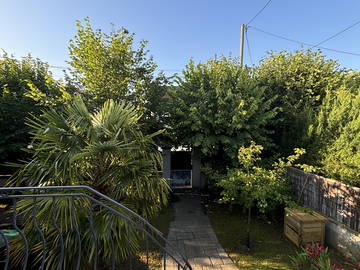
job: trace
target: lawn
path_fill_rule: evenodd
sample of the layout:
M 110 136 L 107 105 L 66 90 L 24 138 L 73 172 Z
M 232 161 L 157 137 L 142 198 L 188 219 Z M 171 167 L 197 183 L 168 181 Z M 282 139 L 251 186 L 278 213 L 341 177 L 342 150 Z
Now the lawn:
M 173 215 L 172 216 L 173 212 L 171 205 L 167 206 L 169 207 L 163 209 L 159 214 L 159 215 L 150 221 L 150 222 L 152 225 L 166 236 L 168 234 L 169 230 L 170 222 L 172 221 Z
M 289 256 L 293 256 L 298 249 L 283 236 L 283 227 L 282 220 L 276 223 L 267 221 L 264 219 L 253 218 L 251 226 L 252 249 L 249 253 L 245 245 L 246 234 L 247 218 L 246 214 L 239 210 L 230 211 L 228 207 L 221 206 L 213 203 L 208 210 L 208 214 L 213 228 L 219 241 L 225 250 L 240 269 L 267 270 L 275 269 L 280 270 L 289 270 L 295 269 L 292 265 Z M 347 269 L 343 264 L 343 255 L 330 248 L 329 247 L 332 263 Z
M 295 255 L 296 247 L 283 237 L 283 228 L 281 223 L 275 224 L 254 218 L 251 226 L 252 234 L 252 251 L 249 253 L 246 248 L 244 240 L 246 236 L 246 216 L 242 211 L 236 210 L 231 211 L 227 208 L 214 205 L 209 208 L 208 214 L 214 230 L 221 244 L 232 259 L 240 269 L 250 269 L 257 270 L 270 269 L 285 270 L 294 269 L 291 265 L 289 255 Z
M 149 240 L 149 268 L 146 268 L 146 251 L 144 250 L 139 252 L 132 261 L 133 269 L 137 269 L 141 270 L 150 269 L 150 270 L 161 269 L 163 254 L 159 248 Z M 172 213 L 173 213 L 171 205 L 167 206 L 169 207 L 163 209 L 159 214 L 159 215 L 151 220 L 150 223 L 161 232 L 163 233 L 166 238 L 169 231 L 170 222 L 172 221 Z M 127 262 L 120 266 L 123 269 L 129 269 L 129 265 Z M 140 244 L 141 246 L 145 248 L 145 242 Z

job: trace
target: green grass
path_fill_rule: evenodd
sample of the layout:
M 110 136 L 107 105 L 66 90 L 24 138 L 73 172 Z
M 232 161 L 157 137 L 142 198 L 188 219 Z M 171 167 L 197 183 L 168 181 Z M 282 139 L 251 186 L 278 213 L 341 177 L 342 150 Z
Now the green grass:
M 149 257 L 149 268 L 146 267 L 146 252 L 147 251 L 143 250 L 138 253 L 133 260 L 133 265 L 134 269 L 151 269 L 149 270 L 161 269 L 163 255 L 160 249 L 150 240 L 149 243 L 149 249 L 148 253 Z M 169 231 L 170 223 L 173 217 L 172 213 L 173 213 L 171 206 L 169 206 L 162 210 L 157 217 L 153 218 L 150 222 L 154 227 L 164 234 L 165 238 Z M 126 263 L 122 266 L 123 270 L 128 268 L 128 264 Z M 145 250 L 145 240 L 141 245 Z
M 246 226 L 247 222 L 246 215 L 239 211 L 230 212 L 227 208 L 216 206 L 212 206 L 209 211 L 208 214 L 214 230 L 221 244 L 232 259 L 240 269 L 267 270 L 273 269 L 282 270 L 287 270 L 294 269 L 291 264 L 289 256 L 294 255 L 296 250 L 295 246 L 283 237 L 283 228 L 282 224 L 274 224 L 261 220 L 253 218 L 251 226 L 252 248 L 250 254 L 245 246 L 246 232 Z
M 209 209 L 208 214 L 213 228 L 221 244 L 232 259 L 240 269 L 267 270 L 291 270 L 295 268 L 291 265 L 290 256 L 294 256 L 298 249 L 288 240 L 283 235 L 283 223 L 279 222 L 275 224 L 264 220 L 253 218 L 251 226 L 252 248 L 250 254 L 245 246 L 247 219 L 247 215 L 240 211 L 231 211 L 227 208 L 214 204 Z M 348 269 L 343 264 L 343 255 L 330 248 L 331 262 Z
M 161 232 L 165 235 L 167 235 L 169 231 L 170 222 L 171 222 L 173 217 L 172 213 L 173 213 L 171 206 L 168 206 L 168 207 L 164 209 L 160 212 L 158 216 L 151 220 L 150 223 Z

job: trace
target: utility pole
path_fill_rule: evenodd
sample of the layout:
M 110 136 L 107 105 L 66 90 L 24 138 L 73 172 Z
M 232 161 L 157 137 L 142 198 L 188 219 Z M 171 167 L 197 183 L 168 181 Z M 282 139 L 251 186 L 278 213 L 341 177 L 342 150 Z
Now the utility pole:
M 240 41 L 240 64 L 242 67 L 243 63 L 243 58 L 244 42 L 244 38 L 245 26 L 243 23 L 241 26 Z

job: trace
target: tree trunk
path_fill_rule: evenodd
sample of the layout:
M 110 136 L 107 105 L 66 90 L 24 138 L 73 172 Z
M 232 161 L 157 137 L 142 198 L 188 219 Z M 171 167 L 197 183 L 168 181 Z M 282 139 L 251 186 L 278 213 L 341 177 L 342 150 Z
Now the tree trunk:
M 248 210 L 247 228 L 246 243 L 247 249 L 249 253 L 251 250 L 251 242 L 250 233 L 251 217 L 251 207 L 249 207 Z

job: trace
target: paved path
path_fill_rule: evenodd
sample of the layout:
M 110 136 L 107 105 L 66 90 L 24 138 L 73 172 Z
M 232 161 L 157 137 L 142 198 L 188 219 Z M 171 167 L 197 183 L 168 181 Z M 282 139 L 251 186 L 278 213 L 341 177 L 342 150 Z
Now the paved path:
M 201 208 L 200 199 L 198 196 L 185 195 L 179 197 L 179 201 L 174 203 L 174 220 L 171 222 L 168 237 L 168 239 L 172 245 L 178 248 L 188 258 L 193 270 L 205 270 L 209 269 L 224 270 L 237 270 L 237 267 L 233 263 L 219 243 L 212 228 L 208 217 L 203 212 Z M 173 260 L 167 257 L 166 262 L 166 269 L 173 270 L 178 269 Z

